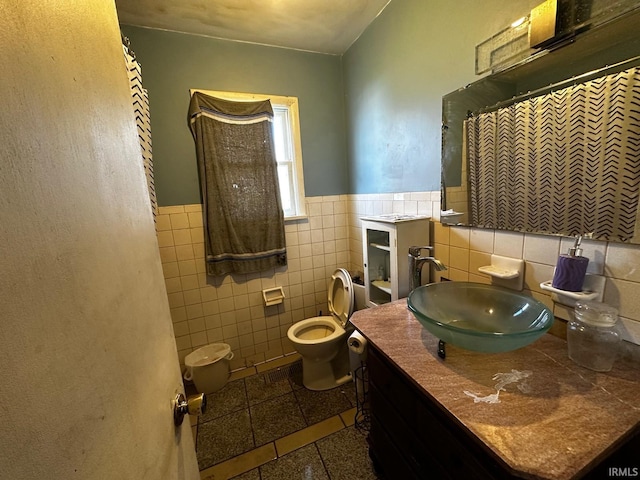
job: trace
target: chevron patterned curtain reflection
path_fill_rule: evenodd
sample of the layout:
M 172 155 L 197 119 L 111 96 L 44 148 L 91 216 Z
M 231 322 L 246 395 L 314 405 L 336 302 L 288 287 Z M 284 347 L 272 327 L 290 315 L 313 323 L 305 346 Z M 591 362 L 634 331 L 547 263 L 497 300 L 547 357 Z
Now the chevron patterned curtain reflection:
M 150 121 L 149 99 L 147 90 L 143 88 L 142 81 L 141 67 L 128 45 L 128 39 L 123 46 L 127 71 L 131 88 L 132 102 L 135 114 L 141 152 L 141 158 L 145 172 L 149 196 L 154 222 L 157 214 L 157 202 L 154 181 Z
M 507 230 L 556 233 L 569 236 L 592 233 L 594 238 L 626 241 L 634 236 L 640 181 L 640 66 L 616 74 L 610 75 L 514 104 L 496 111 L 475 116 L 465 121 L 471 197 L 471 219 L 474 225 Z

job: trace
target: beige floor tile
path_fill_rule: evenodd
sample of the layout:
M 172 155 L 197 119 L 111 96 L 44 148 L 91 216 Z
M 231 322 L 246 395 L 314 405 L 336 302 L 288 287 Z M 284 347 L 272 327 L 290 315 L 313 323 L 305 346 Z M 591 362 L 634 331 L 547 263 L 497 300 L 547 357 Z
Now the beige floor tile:
M 277 453 L 279 457 L 291 452 L 301 447 L 305 446 L 340 430 L 345 427 L 339 415 L 330 418 L 306 428 L 281 438 L 275 441 Z
M 225 480 L 241 474 L 258 467 L 268 462 L 277 458 L 275 446 L 272 442 L 226 461 L 213 466 L 200 472 L 200 476 L 201 480 Z
M 355 417 L 357 409 L 356 407 L 353 408 L 339 415 L 347 428 L 355 423 Z
M 259 373 L 296 362 L 301 358 L 299 354 L 295 353 L 297 354 L 288 355 L 260 364 L 256 366 L 257 372 Z

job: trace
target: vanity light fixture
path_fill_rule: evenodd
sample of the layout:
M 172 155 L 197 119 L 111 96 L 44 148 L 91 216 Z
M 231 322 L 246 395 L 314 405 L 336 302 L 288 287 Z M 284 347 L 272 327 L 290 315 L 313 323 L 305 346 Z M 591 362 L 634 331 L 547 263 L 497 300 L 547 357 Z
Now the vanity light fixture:
M 511 28 L 516 28 L 524 24 L 524 23 L 527 19 L 527 17 L 525 16 L 518 19 L 511 24 Z
M 532 48 L 544 47 L 549 41 L 553 40 L 557 33 L 556 24 L 558 10 L 557 5 L 557 0 L 547 0 L 531 10 L 529 28 L 529 46 Z

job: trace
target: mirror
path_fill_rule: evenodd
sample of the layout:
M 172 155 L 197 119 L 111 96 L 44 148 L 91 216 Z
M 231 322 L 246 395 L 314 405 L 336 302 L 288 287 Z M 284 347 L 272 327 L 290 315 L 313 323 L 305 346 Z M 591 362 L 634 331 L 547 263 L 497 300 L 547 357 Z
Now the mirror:
M 534 55 L 503 71 L 495 73 L 443 97 L 442 164 L 442 211 L 453 210 L 454 214 L 441 216 L 442 223 L 484 227 L 471 221 L 468 168 L 463 139 L 463 125 L 468 116 L 490 111 L 558 89 L 618 72 L 640 64 L 640 37 L 637 33 L 640 26 L 640 9 L 578 34 L 567 44 L 554 50 Z M 541 230 L 526 225 L 522 228 L 506 228 L 516 231 L 557 235 L 562 233 Z M 601 238 L 607 240 L 640 243 L 640 222 L 636 222 L 636 234 L 632 239 Z

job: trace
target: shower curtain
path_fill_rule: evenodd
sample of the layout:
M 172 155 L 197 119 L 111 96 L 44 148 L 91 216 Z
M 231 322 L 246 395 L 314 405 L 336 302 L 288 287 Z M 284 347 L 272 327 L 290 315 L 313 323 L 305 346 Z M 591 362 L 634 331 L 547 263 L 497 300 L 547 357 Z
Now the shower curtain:
M 277 266 L 286 266 L 286 252 L 283 214 L 280 196 L 272 128 L 273 111 L 269 101 L 253 102 L 234 102 L 220 99 L 197 92 L 192 95 L 189 110 L 189 124 L 195 141 L 203 204 L 207 274 L 216 276 L 232 273 L 246 273 L 261 272 Z
M 155 224 L 157 213 L 157 204 L 154 181 L 151 142 L 150 115 L 148 94 L 147 90 L 143 88 L 142 83 L 141 66 L 137 61 L 134 53 L 131 49 L 127 38 L 123 36 L 123 46 L 127 71 L 130 83 L 132 99 L 141 150 L 142 161 L 145 173 L 152 212 Z
M 478 115 L 466 120 L 466 135 L 471 197 L 471 219 L 474 225 L 508 230 L 556 233 L 569 236 L 592 234 L 593 238 L 627 241 L 634 236 L 640 181 L 640 66 L 520 102 L 493 112 Z

